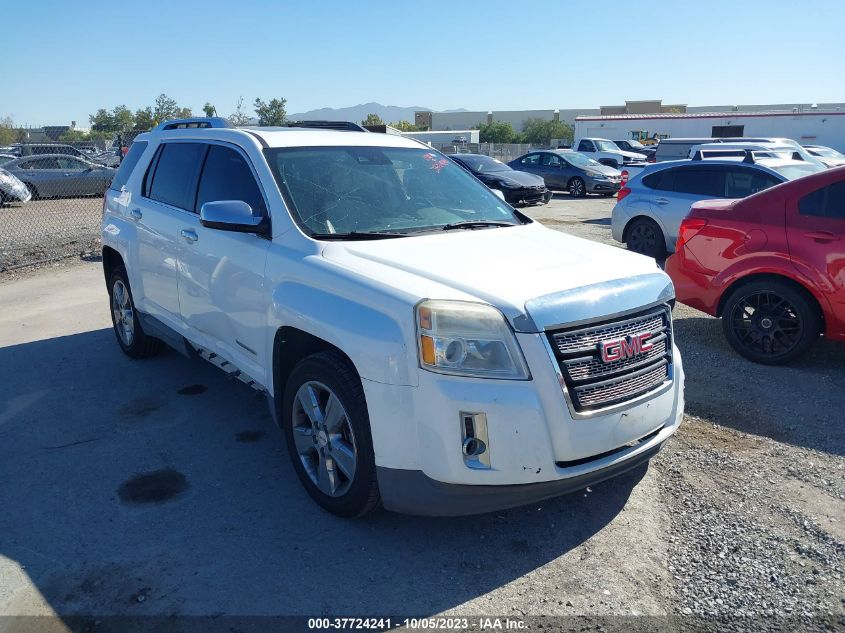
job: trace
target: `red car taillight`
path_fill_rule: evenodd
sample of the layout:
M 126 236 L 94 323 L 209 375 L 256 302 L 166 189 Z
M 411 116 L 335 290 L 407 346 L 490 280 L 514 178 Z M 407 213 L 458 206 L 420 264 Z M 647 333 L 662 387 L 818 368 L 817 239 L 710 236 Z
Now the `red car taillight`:
M 675 251 L 679 252 L 686 243 L 705 226 L 707 225 L 707 220 L 702 218 L 688 218 L 683 219 L 680 226 Z
M 646 162 L 649 163 L 656 163 L 656 152 L 651 154 L 646 158 Z
M 623 185 L 624 187 L 627 183 L 629 178 L 629 172 L 626 170 L 622 170 L 620 179 L 622 187 Z
M 624 198 L 631 193 L 631 189 L 626 186 L 623 186 L 618 192 L 617 197 L 617 201 L 621 201 Z

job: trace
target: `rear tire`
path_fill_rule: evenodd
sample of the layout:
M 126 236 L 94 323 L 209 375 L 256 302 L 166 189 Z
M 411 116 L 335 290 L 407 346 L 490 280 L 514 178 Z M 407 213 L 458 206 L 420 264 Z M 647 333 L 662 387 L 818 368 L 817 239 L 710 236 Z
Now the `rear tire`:
M 286 383 L 282 403 L 281 420 L 292 464 L 302 484 L 312 499 L 329 512 L 344 518 L 362 517 L 374 511 L 380 503 L 368 410 L 360 378 L 355 369 L 343 355 L 336 351 L 323 351 L 307 357 L 295 366 Z
M 127 273 L 123 266 L 117 266 L 112 272 L 109 283 L 109 297 L 113 327 L 118 343 L 125 354 L 133 358 L 138 359 L 153 356 L 160 352 L 162 345 L 162 341 L 148 335 L 143 331 L 130 289 Z
M 753 362 L 769 365 L 785 364 L 805 353 L 817 340 L 821 332 L 821 319 L 817 308 L 805 293 L 786 283 L 775 280 L 768 281 L 762 280 L 745 284 L 732 291 L 726 300 L 722 314 L 722 327 L 728 342 L 736 352 Z
M 665 238 L 658 224 L 650 218 L 641 217 L 634 220 L 627 229 L 626 242 L 628 250 L 660 260 L 665 258 L 667 253 L 665 243 Z

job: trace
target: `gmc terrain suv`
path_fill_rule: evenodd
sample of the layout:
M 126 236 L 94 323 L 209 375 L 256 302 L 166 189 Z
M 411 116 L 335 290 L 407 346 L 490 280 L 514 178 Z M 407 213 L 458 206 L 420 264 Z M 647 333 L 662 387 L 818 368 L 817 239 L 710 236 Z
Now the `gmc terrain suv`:
M 232 129 L 224 119 L 169 121 L 136 138 L 104 199 L 103 259 L 117 343 L 133 359 L 155 354 L 163 342 L 188 355 L 200 356 L 267 396 L 272 413 L 283 430 L 296 474 L 316 503 L 341 516 L 361 516 L 381 504 L 389 510 L 425 514 L 468 514 L 521 505 L 583 488 L 646 462 L 677 428 L 683 412 L 683 370 L 672 332 L 673 285 L 651 259 L 549 230 L 516 211 L 447 157 L 408 138 L 366 132 L 299 128 Z

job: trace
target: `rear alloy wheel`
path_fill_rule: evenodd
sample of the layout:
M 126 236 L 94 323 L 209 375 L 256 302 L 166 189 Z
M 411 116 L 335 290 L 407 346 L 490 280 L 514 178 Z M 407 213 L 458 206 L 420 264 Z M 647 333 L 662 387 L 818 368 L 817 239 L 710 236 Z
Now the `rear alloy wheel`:
M 666 254 L 665 239 L 662 231 L 655 221 L 648 218 L 637 218 L 632 222 L 627 231 L 626 245 L 629 250 L 641 254 L 660 260 L 665 258 Z
M 123 266 L 118 266 L 112 273 L 109 284 L 109 295 L 113 327 L 118 342 L 122 350 L 129 356 L 133 358 L 143 358 L 152 356 L 158 353 L 162 346 L 161 340 L 149 336 L 143 331 L 131 292 L 126 271 Z
M 741 355 L 754 362 L 772 365 L 787 363 L 806 352 L 819 336 L 821 329 L 821 321 L 817 310 L 805 294 L 785 283 L 776 281 L 761 281 L 743 285 L 732 292 L 726 301 L 722 315 L 723 330 L 730 345 Z
M 580 177 L 576 177 L 571 179 L 568 185 L 568 190 L 571 197 L 576 198 L 583 198 L 586 194 L 586 187 L 584 182 Z

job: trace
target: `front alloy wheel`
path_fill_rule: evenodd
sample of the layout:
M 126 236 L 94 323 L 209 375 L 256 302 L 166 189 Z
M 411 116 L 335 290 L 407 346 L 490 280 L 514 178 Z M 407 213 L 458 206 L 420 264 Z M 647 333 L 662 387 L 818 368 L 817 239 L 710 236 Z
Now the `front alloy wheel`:
M 569 183 L 568 188 L 571 197 L 576 198 L 583 198 L 586 194 L 586 187 L 584 181 L 580 178 L 577 177 L 572 179 Z
M 817 311 L 804 294 L 786 284 L 776 282 L 757 282 L 738 288 L 727 299 L 723 313 L 723 327 L 727 340 L 737 352 L 752 361 L 765 364 L 780 364 L 790 361 L 806 351 L 820 335 L 820 322 Z
M 294 399 L 292 413 L 293 435 L 299 459 L 312 482 L 322 492 L 331 497 L 339 497 L 347 492 L 355 476 L 357 465 L 357 451 L 355 437 L 347 412 L 334 392 L 324 384 L 314 381 L 308 381 L 299 388 Z
M 327 350 L 307 357 L 297 364 L 286 381 L 280 415 L 292 464 L 301 482 L 311 497 L 326 510 L 343 517 L 360 517 L 374 510 L 380 502 L 368 409 L 360 377 L 349 360 L 337 350 Z

